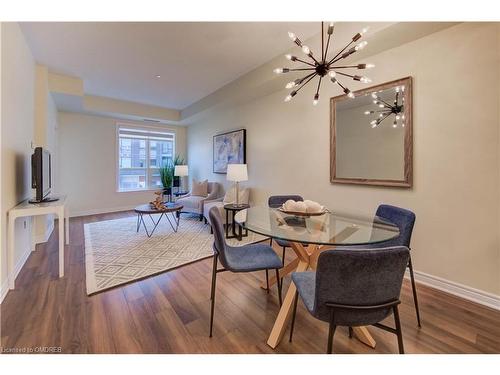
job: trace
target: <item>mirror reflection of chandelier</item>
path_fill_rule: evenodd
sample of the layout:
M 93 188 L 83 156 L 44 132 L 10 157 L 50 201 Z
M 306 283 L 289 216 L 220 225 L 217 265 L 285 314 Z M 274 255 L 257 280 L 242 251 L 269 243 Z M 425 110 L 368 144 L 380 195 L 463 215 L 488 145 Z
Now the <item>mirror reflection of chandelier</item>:
M 370 122 L 371 127 L 374 128 L 378 127 L 383 121 L 389 118 L 393 119 L 392 125 L 395 129 L 399 124 L 403 127 L 405 126 L 404 121 L 405 121 L 404 108 L 404 94 L 405 86 L 399 86 L 394 89 L 395 91 L 395 97 L 393 102 L 389 103 L 381 98 L 381 97 L 377 92 L 373 92 L 371 95 L 373 99 L 373 104 L 377 105 L 381 110 L 376 110 L 364 111 L 365 115 L 370 115 L 377 114 L 378 118 L 375 119 Z M 390 117 L 393 115 L 395 117 Z
M 361 39 L 368 29 L 367 27 L 352 37 L 348 44 L 331 58 L 328 58 L 328 51 L 332 34 L 334 30 L 334 24 L 330 23 L 327 30 L 327 40 L 325 45 L 324 23 L 321 21 L 321 56 L 315 56 L 308 46 L 304 45 L 300 39 L 292 32 L 288 33 L 290 38 L 297 46 L 301 47 L 302 51 L 310 60 L 306 61 L 290 54 L 286 55 L 287 59 L 293 62 L 300 62 L 307 65 L 297 68 L 278 68 L 274 70 L 275 73 L 280 74 L 298 71 L 303 71 L 308 75 L 290 82 L 286 86 L 287 89 L 295 88 L 285 99 L 286 102 L 290 101 L 304 86 L 318 75 L 319 79 L 315 95 L 314 94 L 313 105 L 317 104 L 319 100 L 319 92 L 323 78 L 327 75 L 331 82 L 339 86 L 350 99 L 355 97 L 351 90 L 339 81 L 339 77 L 347 77 L 360 82 L 367 83 L 372 82 L 368 77 L 358 75 L 345 73 L 345 69 L 357 69 L 361 70 L 373 68 L 374 64 L 366 64 L 362 63 L 351 65 L 340 65 L 339 62 L 365 47 L 368 43 L 365 41 L 352 45 Z

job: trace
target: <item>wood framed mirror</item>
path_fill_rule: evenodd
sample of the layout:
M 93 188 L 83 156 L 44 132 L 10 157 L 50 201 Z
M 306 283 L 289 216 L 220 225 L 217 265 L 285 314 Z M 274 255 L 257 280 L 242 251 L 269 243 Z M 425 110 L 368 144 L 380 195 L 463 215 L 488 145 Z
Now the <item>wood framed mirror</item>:
M 356 96 L 352 99 L 344 95 L 334 97 L 330 99 L 330 183 L 354 184 L 399 187 L 411 188 L 412 184 L 413 162 L 412 109 L 412 77 L 407 77 L 353 92 Z

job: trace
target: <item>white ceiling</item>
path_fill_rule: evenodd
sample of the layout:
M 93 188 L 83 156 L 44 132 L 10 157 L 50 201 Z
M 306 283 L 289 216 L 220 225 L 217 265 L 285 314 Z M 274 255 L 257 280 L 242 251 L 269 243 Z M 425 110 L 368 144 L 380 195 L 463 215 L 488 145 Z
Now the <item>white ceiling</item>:
M 319 32 L 319 23 L 243 22 L 217 23 L 213 22 L 181 23 L 170 22 L 160 23 L 54 23 L 46 22 L 42 23 L 20 23 L 37 62 L 49 67 L 49 71 L 83 78 L 85 93 L 176 109 L 183 109 L 290 48 L 292 44 L 287 35 L 287 31 L 293 31 L 304 40 Z

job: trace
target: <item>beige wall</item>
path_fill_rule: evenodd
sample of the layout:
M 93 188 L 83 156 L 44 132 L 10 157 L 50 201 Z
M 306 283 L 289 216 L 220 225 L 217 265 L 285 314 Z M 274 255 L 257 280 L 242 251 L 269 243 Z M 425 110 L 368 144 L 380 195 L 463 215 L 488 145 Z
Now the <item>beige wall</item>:
M 98 116 L 59 112 L 59 179 L 61 192 L 68 196 L 69 207 L 71 216 L 94 213 L 124 210 L 149 201 L 153 198 L 153 191 L 139 192 L 116 192 L 116 122 L 123 123 L 127 121 Z M 186 127 L 159 125 L 163 129 L 173 130 L 176 134 L 176 153 L 186 156 Z
M 252 202 L 262 204 L 270 194 L 299 193 L 310 199 L 319 201 L 334 210 L 372 214 L 381 202 L 393 204 L 412 209 L 418 215 L 412 243 L 415 268 L 419 271 L 488 292 L 500 295 L 499 210 L 500 171 L 499 146 L 499 28 L 492 24 L 461 24 L 384 52 L 364 60 L 377 66 L 370 74 L 374 84 L 409 76 L 414 77 L 414 187 L 410 189 L 333 185 L 329 181 L 329 110 L 327 98 L 340 94 L 334 85 L 324 83 L 322 90 L 322 100 L 316 108 L 311 104 L 315 88 L 310 84 L 289 103 L 284 103 L 285 90 L 225 109 L 210 111 L 207 117 L 197 119 L 188 129 L 188 151 L 191 177 L 207 178 L 225 183 L 225 175 L 212 174 L 212 136 L 218 132 L 241 128 L 247 128 L 247 149 L 249 176 L 248 186 L 252 187 Z
M 19 26 L 15 23 L 1 23 L 1 60 L 1 89 L 2 93 L 1 132 L 1 159 L 2 169 L 1 220 L 0 277 L 2 293 L 6 293 L 7 283 L 7 244 L 6 240 L 7 218 L 7 211 L 21 201 L 29 197 L 31 193 L 31 142 L 34 137 L 34 91 L 35 77 L 34 72 L 35 64 L 33 58 Z M 31 247 L 31 219 L 17 219 L 15 232 L 16 236 L 15 262 L 16 270 L 19 270 Z

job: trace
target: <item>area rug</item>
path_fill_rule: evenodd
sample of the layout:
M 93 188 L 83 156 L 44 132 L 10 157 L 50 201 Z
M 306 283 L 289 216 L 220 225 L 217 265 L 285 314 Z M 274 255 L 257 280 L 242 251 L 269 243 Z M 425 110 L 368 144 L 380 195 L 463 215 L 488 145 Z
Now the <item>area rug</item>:
M 166 220 L 162 219 L 151 238 L 148 238 L 142 226 L 138 234 L 136 230 L 137 217 L 133 216 L 125 218 L 84 224 L 85 244 L 86 286 L 88 296 L 111 288 L 170 270 L 208 257 L 212 256 L 213 235 L 210 234 L 210 227 L 194 217 L 182 216 L 177 233 L 173 231 Z M 248 237 L 243 237 L 242 241 L 231 239 L 226 240 L 229 245 L 236 246 L 262 241 L 267 238 L 249 231 Z M 146 225 L 150 224 L 149 218 L 145 216 Z

